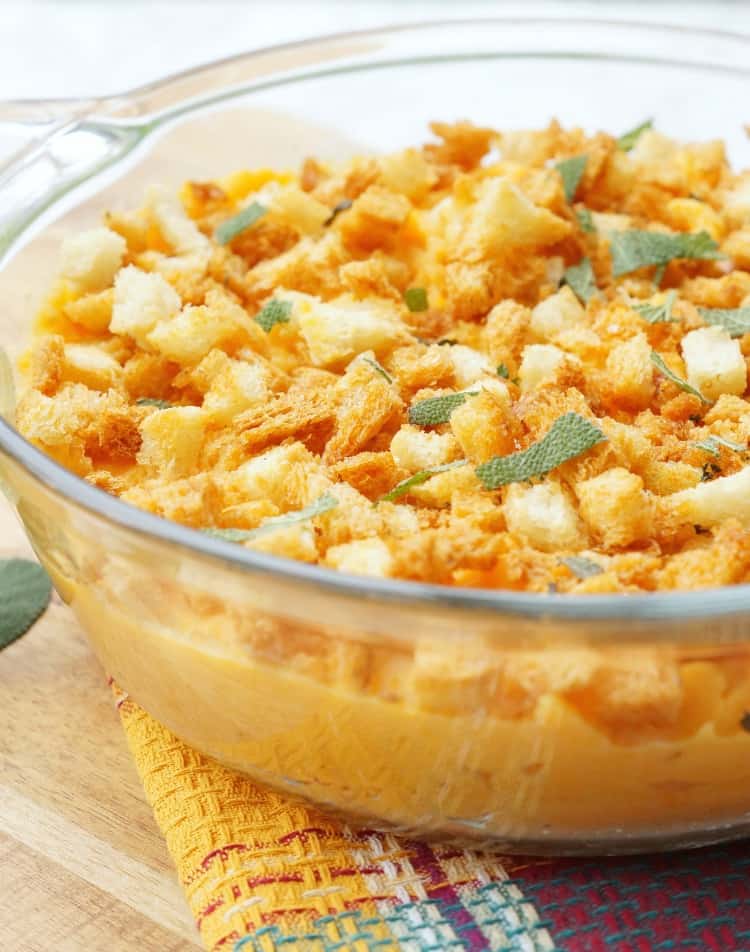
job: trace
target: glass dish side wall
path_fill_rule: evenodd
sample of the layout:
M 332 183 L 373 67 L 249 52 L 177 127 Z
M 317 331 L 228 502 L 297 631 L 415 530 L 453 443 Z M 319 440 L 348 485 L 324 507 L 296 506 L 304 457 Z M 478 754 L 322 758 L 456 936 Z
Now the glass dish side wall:
M 39 556 L 88 633 L 106 671 L 147 710 L 191 745 L 258 779 L 353 819 L 415 833 L 446 836 L 519 851 L 594 852 L 695 844 L 747 831 L 750 738 L 740 724 L 750 701 L 750 649 L 746 646 L 632 646 L 626 628 L 603 648 L 566 643 L 565 633 L 549 626 L 551 647 L 530 647 L 514 636 L 514 619 L 496 617 L 494 639 L 468 618 L 446 623 L 425 606 L 418 624 L 398 607 L 321 596 L 306 598 L 298 584 L 252 574 L 108 525 L 34 482 L 16 465 L 0 467 Z

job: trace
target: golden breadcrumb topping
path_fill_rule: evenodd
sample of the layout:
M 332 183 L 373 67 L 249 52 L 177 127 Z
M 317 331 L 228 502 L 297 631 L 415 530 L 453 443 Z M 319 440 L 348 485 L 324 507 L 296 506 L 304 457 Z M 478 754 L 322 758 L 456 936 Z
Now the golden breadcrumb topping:
M 505 133 L 460 122 L 431 125 L 437 141 L 387 156 L 360 157 L 339 166 L 308 158 L 298 173 L 251 169 L 214 182 L 187 182 L 178 196 L 154 186 L 138 211 L 108 213 L 103 226 L 69 237 L 62 249 L 60 276 L 43 308 L 16 421 L 22 434 L 89 482 L 140 508 L 257 550 L 364 575 L 516 590 L 597 593 L 717 586 L 750 580 L 750 402 L 747 397 L 747 356 L 750 352 L 750 174 L 731 171 L 721 141 L 682 145 L 645 126 L 622 138 L 561 128 Z

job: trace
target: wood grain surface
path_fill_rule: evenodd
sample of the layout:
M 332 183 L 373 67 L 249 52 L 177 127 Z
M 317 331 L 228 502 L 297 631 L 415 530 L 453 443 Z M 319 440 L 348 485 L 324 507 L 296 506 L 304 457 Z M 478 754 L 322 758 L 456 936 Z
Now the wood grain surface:
M 9 952 L 178 952 L 201 948 L 163 841 L 144 797 L 104 675 L 72 615 L 55 594 L 46 614 L 28 634 L 0 653 L 0 935 L 0 949 Z M 34 557 L 10 507 L 0 498 L 0 558 L 17 555 Z

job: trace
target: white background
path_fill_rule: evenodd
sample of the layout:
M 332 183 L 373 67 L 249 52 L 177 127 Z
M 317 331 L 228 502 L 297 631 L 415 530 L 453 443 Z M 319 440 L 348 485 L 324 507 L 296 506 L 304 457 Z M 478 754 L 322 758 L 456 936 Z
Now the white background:
M 398 22 L 505 14 L 635 19 L 702 25 L 750 34 L 750 3 L 739 0 L 681 0 L 677 2 L 598 2 L 575 0 L 513 2 L 509 0 L 232 0 L 47 0 L 0 0 L 0 100 L 31 97 L 84 97 L 111 94 L 208 60 L 269 44 L 318 34 Z

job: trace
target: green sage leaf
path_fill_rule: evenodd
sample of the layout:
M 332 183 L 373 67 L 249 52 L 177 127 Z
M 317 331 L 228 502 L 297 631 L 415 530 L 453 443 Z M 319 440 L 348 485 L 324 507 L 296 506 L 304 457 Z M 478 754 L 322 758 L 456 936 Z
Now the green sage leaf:
M 276 325 L 282 323 L 289 323 L 292 310 L 292 303 L 288 301 L 284 301 L 273 299 L 266 303 L 258 314 L 254 318 L 255 322 L 267 333 Z
M 309 505 L 300 510 L 289 512 L 279 516 L 268 518 L 260 525 L 252 530 L 236 529 L 230 528 L 226 529 L 214 528 L 201 530 L 206 534 L 232 542 L 242 542 L 252 540 L 282 528 L 306 521 L 329 511 L 338 506 L 338 501 L 331 493 L 324 493 L 321 497 Z
M 722 446 L 736 452 L 745 452 L 748 447 L 716 435 L 711 435 L 704 440 L 696 442 L 695 446 L 709 453 L 714 456 L 719 456 L 720 452 L 719 448 Z
M 672 290 L 666 294 L 663 303 L 654 305 L 645 303 L 632 307 L 643 319 L 652 324 L 661 323 L 669 323 L 674 322 L 672 315 L 672 310 L 677 297 L 676 291 Z
M 403 480 L 380 498 L 377 502 L 386 501 L 393 502 L 410 491 L 414 487 L 423 484 L 435 475 L 445 472 L 467 465 L 468 461 L 464 459 L 440 465 L 422 470 Z
M 653 128 L 653 119 L 649 119 L 620 136 L 617 140 L 617 147 L 622 151 L 628 152 L 634 147 L 641 136 L 647 131 Z
M 393 379 L 377 360 L 369 357 L 363 357 L 362 360 L 369 365 L 381 376 L 389 383 L 393 383 Z
M 732 309 L 720 309 L 698 308 L 700 314 L 707 324 L 721 327 L 727 331 L 731 337 L 735 338 L 750 333 L 750 307 L 740 307 Z
M 580 579 L 586 579 L 603 573 L 604 569 L 599 564 L 592 560 L 582 556 L 571 556 L 567 557 L 562 557 L 559 561 L 563 564 L 576 576 Z
M 410 423 L 423 426 L 432 426 L 448 422 L 453 411 L 463 404 L 469 396 L 475 395 L 478 391 L 453 393 L 425 399 L 411 405 L 408 412 L 408 418 Z
M 587 155 L 583 154 L 566 159 L 556 163 L 554 167 L 559 173 L 562 179 L 564 193 L 566 201 L 570 204 L 574 199 L 584 173 L 588 159 Z
M 596 233 L 596 228 L 592 214 L 589 209 L 584 207 L 577 210 L 576 215 L 577 218 L 582 231 L 586 233 Z
M 613 233 L 610 243 L 613 277 L 618 277 L 632 272 L 642 267 L 654 265 L 658 266 L 665 265 L 675 259 L 717 260 L 723 257 L 718 250 L 718 244 L 707 232 L 670 234 L 640 230 L 629 230 Z
M 215 238 L 220 244 L 225 245 L 229 243 L 240 234 L 256 223 L 269 209 L 257 202 L 252 202 L 235 215 L 221 223 L 215 230 Z
M 579 264 L 568 268 L 563 275 L 563 282 L 567 284 L 585 306 L 598 292 L 592 265 L 588 258 L 583 258 Z
M 404 299 L 408 309 L 412 312 L 422 312 L 428 310 L 428 296 L 425 288 L 417 287 L 408 288 L 404 293 Z
M 25 633 L 44 612 L 51 596 L 52 586 L 48 575 L 40 565 L 28 560 L 14 558 L 0 560 L 0 649 L 4 648 Z
M 664 376 L 685 392 L 693 395 L 697 397 L 705 404 L 711 405 L 711 401 L 706 398 L 695 388 L 686 381 L 681 378 L 670 369 L 659 354 L 652 350 L 651 355 L 651 361 Z
M 477 467 L 476 474 L 487 489 L 494 489 L 510 483 L 527 481 L 552 471 L 563 463 L 578 456 L 607 439 L 604 433 L 591 421 L 574 412 L 569 412 L 558 418 L 544 437 L 526 449 L 504 457 L 496 457 Z
M 325 227 L 333 223 L 338 216 L 343 212 L 351 208 L 353 203 L 352 199 L 343 199 L 333 207 L 329 216 L 324 223 Z
M 162 410 L 172 408 L 173 404 L 164 400 L 155 398 L 141 397 L 136 400 L 136 405 L 141 406 L 154 407 Z

